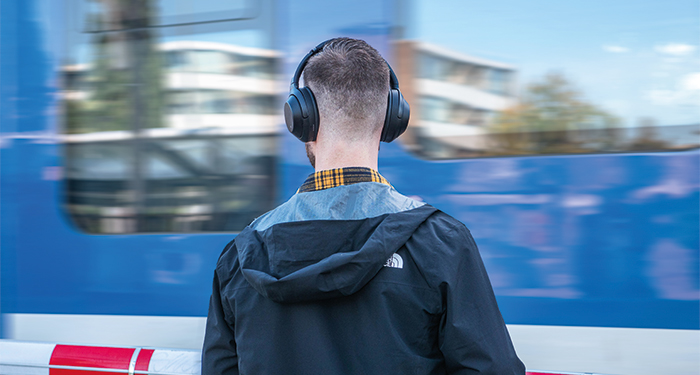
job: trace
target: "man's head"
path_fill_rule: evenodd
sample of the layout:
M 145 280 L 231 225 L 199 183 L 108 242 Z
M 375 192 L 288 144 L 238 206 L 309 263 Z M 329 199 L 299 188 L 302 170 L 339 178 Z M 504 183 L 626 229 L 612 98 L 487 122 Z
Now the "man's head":
M 326 139 L 350 142 L 378 142 L 385 119 L 389 86 L 389 70 L 385 61 L 375 49 L 362 40 L 347 38 L 335 38 L 326 43 L 322 51 L 311 57 L 304 70 L 304 82 L 314 93 L 319 111 L 319 131 Z

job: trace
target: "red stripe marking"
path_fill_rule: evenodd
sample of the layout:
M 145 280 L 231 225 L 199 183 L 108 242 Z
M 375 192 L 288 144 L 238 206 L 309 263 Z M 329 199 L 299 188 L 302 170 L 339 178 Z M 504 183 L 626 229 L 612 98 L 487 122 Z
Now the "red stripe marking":
M 120 348 L 66 345 L 56 345 L 52 353 L 49 364 L 54 365 L 101 368 L 128 369 L 135 348 Z M 123 375 L 123 373 L 59 369 L 50 368 L 49 375 Z M 147 360 L 150 361 L 150 355 Z
M 148 369 L 150 362 L 152 356 L 154 352 L 154 349 L 142 349 L 139 354 L 136 361 L 135 370 L 146 371 L 148 371 Z

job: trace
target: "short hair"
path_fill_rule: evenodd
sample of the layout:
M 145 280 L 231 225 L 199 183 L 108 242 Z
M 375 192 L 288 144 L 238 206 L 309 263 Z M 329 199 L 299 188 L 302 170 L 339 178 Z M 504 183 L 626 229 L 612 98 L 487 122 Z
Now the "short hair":
M 304 70 L 304 81 L 314 94 L 319 109 L 320 125 L 331 137 L 340 136 L 351 141 L 364 140 L 375 134 L 383 126 L 386 114 L 389 89 L 389 69 L 386 62 L 374 48 L 362 40 L 343 37 L 332 39 L 325 45 L 322 51 L 314 55 L 308 62 Z M 329 123 L 333 124 L 331 128 L 327 127 Z

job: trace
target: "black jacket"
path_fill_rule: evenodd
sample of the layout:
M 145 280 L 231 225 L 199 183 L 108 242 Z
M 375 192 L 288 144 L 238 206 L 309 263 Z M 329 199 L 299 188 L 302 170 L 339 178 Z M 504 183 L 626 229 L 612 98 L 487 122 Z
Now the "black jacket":
M 216 268 L 202 357 L 202 374 L 258 374 L 265 375 L 286 374 L 525 374 L 524 367 L 516 355 L 477 248 L 468 229 L 464 225 L 443 212 L 400 195 L 391 187 L 376 183 L 362 183 L 295 195 L 291 200 L 255 221 L 225 247 Z

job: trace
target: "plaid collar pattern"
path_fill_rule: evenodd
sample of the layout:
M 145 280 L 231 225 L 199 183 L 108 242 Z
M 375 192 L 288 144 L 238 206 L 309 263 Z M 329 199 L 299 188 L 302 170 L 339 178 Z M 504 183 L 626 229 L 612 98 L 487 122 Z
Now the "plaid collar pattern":
M 343 185 L 347 185 L 364 182 L 375 182 L 385 184 L 391 186 L 387 180 L 376 171 L 372 169 L 364 167 L 348 167 L 319 171 L 314 173 L 309 176 L 299 189 L 297 193 L 303 193 L 327 189 Z

